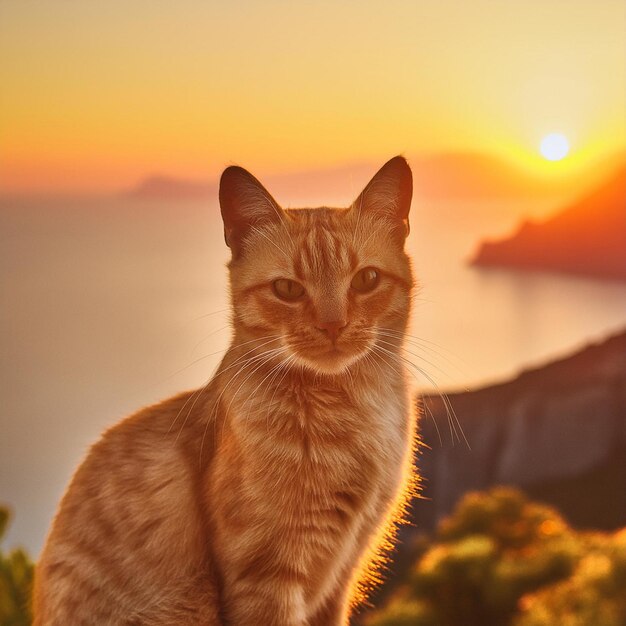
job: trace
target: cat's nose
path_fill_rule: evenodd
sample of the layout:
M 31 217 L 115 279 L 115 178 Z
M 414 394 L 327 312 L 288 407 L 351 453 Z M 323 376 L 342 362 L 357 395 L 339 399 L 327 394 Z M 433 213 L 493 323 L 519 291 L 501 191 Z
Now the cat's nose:
M 316 327 L 320 330 L 326 333 L 333 343 L 338 337 L 341 331 L 347 324 L 347 320 L 343 319 L 338 320 L 322 321 L 317 321 Z

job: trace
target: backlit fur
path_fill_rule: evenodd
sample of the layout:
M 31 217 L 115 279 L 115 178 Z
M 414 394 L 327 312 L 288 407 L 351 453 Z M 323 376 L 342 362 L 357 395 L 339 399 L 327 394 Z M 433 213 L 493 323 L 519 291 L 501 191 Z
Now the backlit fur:
M 399 354 L 408 321 L 413 279 L 404 249 L 412 181 L 406 162 L 398 156 L 383 167 L 351 208 L 282 210 L 253 177 L 238 167 L 225 172 L 220 193 L 226 240 L 234 254 L 229 266 L 232 307 L 233 342 L 213 379 L 204 387 L 142 410 L 107 431 L 77 471 L 61 503 L 36 572 L 35 625 L 192 625 L 335 626 L 348 624 L 350 609 L 375 580 L 415 481 L 411 473 L 415 426 L 407 379 Z M 282 301 L 271 288 L 274 280 L 288 278 L 305 286 L 305 297 L 293 302 Z M 354 274 L 365 266 L 378 269 L 379 283 L 370 293 L 359 293 L 349 287 Z M 335 339 L 322 329 L 330 319 L 346 322 Z

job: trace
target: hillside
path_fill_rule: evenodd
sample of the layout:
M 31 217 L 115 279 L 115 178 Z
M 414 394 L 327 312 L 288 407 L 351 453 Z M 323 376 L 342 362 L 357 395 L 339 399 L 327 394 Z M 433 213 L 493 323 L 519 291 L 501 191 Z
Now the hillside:
M 418 461 L 425 499 L 415 502 L 413 520 L 418 529 L 431 530 L 439 519 L 450 512 L 462 494 L 469 490 L 483 490 L 495 485 L 517 486 L 532 496 L 556 506 L 575 527 L 613 529 L 626 524 L 626 330 L 597 345 L 591 345 L 573 355 L 542 367 L 526 371 L 511 381 L 469 392 L 450 394 L 449 399 L 462 425 L 472 450 L 462 443 L 451 444 L 444 402 L 437 396 L 422 397 L 425 412 L 421 420 L 421 433 L 424 443 Z M 443 440 L 440 444 L 436 424 Z
M 515 234 L 504 240 L 482 243 L 472 263 L 479 266 L 511 267 L 517 269 L 546 270 L 622 280 L 626 279 L 626 167 L 622 167 L 610 180 L 582 199 L 545 222 L 540 223 L 524 222 Z

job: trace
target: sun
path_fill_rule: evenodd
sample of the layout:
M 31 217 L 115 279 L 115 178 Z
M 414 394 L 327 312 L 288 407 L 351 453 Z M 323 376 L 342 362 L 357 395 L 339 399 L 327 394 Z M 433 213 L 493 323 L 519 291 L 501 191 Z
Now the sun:
M 562 133 L 550 133 L 541 140 L 540 149 L 541 154 L 548 160 L 553 161 L 559 161 L 566 157 L 570 150 L 570 146 L 567 138 Z

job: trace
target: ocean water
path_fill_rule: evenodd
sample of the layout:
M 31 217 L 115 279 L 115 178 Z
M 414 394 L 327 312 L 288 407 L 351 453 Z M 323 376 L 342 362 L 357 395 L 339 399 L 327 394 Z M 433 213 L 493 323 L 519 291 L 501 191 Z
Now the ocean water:
M 8 203 L 0 209 L 0 498 L 16 513 L 5 545 L 24 545 L 34 556 L 38 553 L 58 501 L 76 465 L 102 430 L 133 410 L 181 390 L 201 385 L 210 377 L 230 339 L 225 265 L 228 258 L 216 203 L 149 203 L 119 198 L 61 202 Z M 418 198 L 414 201 L 411 234 L 408 243 L 420 284 L 411 333 L 416 339 L 407 356 L 444 390 L 467 388 L 505 379 L 522 369 L 573 351 L 589 341 L 598 340 L 626 325 L 626 290 L 624 284 L 550 274 L 533 274 L 471 268 L 465 263 L 481 236 L 502 234 L 512 229 L 521 215 L 533 213 L 523 202 L 444 203 Z M 433 382 L 416 373 L 415 386 L 430 388 Z

